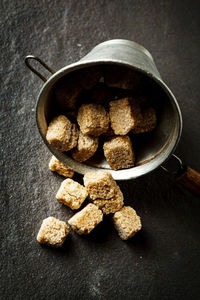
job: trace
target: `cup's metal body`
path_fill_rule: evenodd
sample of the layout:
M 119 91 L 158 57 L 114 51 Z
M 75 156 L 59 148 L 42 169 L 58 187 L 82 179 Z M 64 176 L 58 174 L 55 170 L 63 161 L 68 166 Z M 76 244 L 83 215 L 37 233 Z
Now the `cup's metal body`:
M 154 170 L 165 162 L 173 152 L 180 138 L 182 127 L 182 122 L 181 113 L 177 102 L 174 96 L 170 90 L 162 80 L 151 55 L 146 49 L 136 43 L 131 41 L 118 39 L 119 40 L 111 40 L 100 44 L 91 50 L 87 55 L 77 62 L 67 66 L 59 70 L 48 79 L 42 88 L 38 97 L 36 112 L 37 125 L 40 133 L 44 141 L 52 153 L 61 161 L 65 164 L 71 167 L 77 172 L 83 174 L 92 170 L 98 170 L 99 167 L 108 169 L 116 180 L 124 180 L 136 178 L 146 174 Z M 55 150 L 47 141 L 45 137 L 47 129 L 48 110 L 49 100 L 52 96 L 52 90 L 56 82 L 65 75 L 79 69 L 101 64 L 113 64 L 123 66 L 134 69 L 146 75 L 156 82 L 163 90 L 165 94 L 165 99 L 160 99 L 161 103 L 163 100 L 162 110 L 159 123 L 153 135 L 150 143 L 141 151 L 140 164 L 132 168 L 114 171 L 109 169 L 109 168 L 105 161 L 100 164 L 92 165 L 76 162 L 65 153 Z

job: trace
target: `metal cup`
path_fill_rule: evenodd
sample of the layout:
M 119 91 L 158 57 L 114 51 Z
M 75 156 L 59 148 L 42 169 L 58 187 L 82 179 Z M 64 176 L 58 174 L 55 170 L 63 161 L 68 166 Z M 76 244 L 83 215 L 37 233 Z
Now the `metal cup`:
M 89 171 L 96 171 L 100 169 L 107 169 L 112 175 L 115 180 L 124 180 L 133 179 L 146 174 L 154 170 L 163 164 L 173 153 L 180 138 L 182 129 L 182 119 L 180 109 L 175 97 L 167 86 L 162 80 L 151 55 L 144 47 L 132 41 L 117 39 L 104 42 L 98 45 L 90 51 L 87 55 L 77 62 L 63 68 L 55 72 L 40 59 L 30 55 L 26 57 L 25 61 L 28 67 L 41 78 L 45 82 L 38 96 L 36 108 L 36 118 L 39 131 L 45 143 L 52 153 L 63 163 L 71 167 L 78 173 L 83 174 Z M 115 171 L 110 169 L 105 159 L 103 159 L 99 162 L 90 162 L 80 163 L 74 160 L 66 153 L 55 150 L 46 140 L 47 125 L 49 121 L 53 95 L 52 91 L 57 81 L 67 74 L 79 69 L 91 67 L 95 65 L 104 65 L 109 64 L 121 66 L 136 70 L 151 79 L 153 84 L 161 91 L 161 97 L 159 100 L 159 121 L 157 127 L 153 132 L 150 139 L 144 144 L 137 156 L 137 164 L 135 167 Z M 53 74 L 47 81 L 30 63 L 30 59 L 35 59 L 41 63 L 46 69 Z

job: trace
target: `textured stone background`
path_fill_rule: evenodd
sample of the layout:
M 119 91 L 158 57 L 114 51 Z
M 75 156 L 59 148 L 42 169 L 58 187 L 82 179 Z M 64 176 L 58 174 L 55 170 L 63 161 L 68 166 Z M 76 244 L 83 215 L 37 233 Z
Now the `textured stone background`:
M 50 215 L 66 220 L 72 215 L 71 211 L 55 200 L 55 194 L 62 180 L 58 175 L 52 174 L 48 169 L 48 163 L 51 156 L 38 134 L 35 121 L 35 104 L 38 93 L 42 86 L 42 82 L 24 66 L 24 57 L 28 54 L 38 55 L 56 70 L 79 59 L 97 44 L 108 39 L 121 38 L 133 40 L 145 46 L 152 54 L 163 78 L 177 97 L 183 116 L 184 127 L 182 137 L 176 152 L 188 164 L 200 172 L 200 120 L 199 116 L 200 74 L 200 17 L 200 8 L 199 1 L 139 1 L 118 0 L 114 1 L 93 0 L 28 1 L 2 0 L 1 5 L 1 54 L 0 58 L 1 78 L 1 131 L 2 135 L 1 150 L 1 204 L 0 208 L 1 222 L 1 269 L 1 299 L 184 299 L 197 299 L 200 292 L 199 282 L 200 272 L 200 224 L 199 220 L 200 204 L 197 198 L 175 184 L 174 180 L 159 170 L 134 182 L 122 182 L 120 185 L 125 195 L 126 203 L 133 205 L 142 217 L 143 230 L 129 242 L 123 242 L 119 238 L 107 218 L 89 237 L 81 237 L 71 233 L 63 249 L 53 249 L 41 246 L 36 241 L 36 235 L 41 223 L 42 219 Z M 81 182 L 82 176 L 74 177 Z

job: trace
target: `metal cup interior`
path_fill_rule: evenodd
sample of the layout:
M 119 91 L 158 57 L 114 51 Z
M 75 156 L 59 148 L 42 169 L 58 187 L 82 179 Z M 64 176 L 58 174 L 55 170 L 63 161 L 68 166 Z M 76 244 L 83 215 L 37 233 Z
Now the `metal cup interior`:
M 70 153 L 57 151 L 47 142 L 46 137 L 47 128 L 49 123 L 54 116 L 58 114 L 56 99 L 54 95 L 54 89 L 56 84 L 67 75 L 73 74 L 83 68 L 91 69 L 95 65 L 115 65 L 120 67 L 122 66 L 131 69 L 136 69 L 132 66 L 121 62 L 100 60 L 95 62 L 88 62 L 80 61 L 64 68 L 55 73 L 44 85 L 39 95 L 36 110 L 36 118 L 39 131 L 44 141 L 49 149 L 60 161 L 74 169 L 77 173 L 84 174 L 89 171 L 96 171 L 102 169 L 110 171 L 113 177 L 117 180 L 124 180 L 133 179 L 146 174 L 154 170 L 162 164 L 173 153 L 181 135 L 182 123 L 181 114 L 176 99 L 172 93 L 162 80 L 149 74 L 142 70 L 135 70 L 142 73 L 144 80 L 147 80 L 149 88 L 154 95 L 153 105 L 157 112 L 158 123 L 156 128 L 149 134 L 133 135 L 132 138 L 133 148 L 135 149 L 136 161 L 136 165 L 130 169 L 111 170 L 106 160 L 100 150 L 92 159 L 91 159 L 83 163 L 80 163 L 71 158 Z

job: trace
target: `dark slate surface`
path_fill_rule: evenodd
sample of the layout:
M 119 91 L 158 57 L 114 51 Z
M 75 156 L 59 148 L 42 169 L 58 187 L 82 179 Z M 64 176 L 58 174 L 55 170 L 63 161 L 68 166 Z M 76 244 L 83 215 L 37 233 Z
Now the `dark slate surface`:
M 79 1 L 71 0 L 50 1 L 2 0 L 1 5 L 1 98 L 2 115 L 1 120 L 2 141 L 1 146 L 1 221 L 1 299 L 184 299 L 197 299 L 199 295 L 200 259 L 199 221 L 200 205 L 196 197 L 176 185 L 174 180 L 159 170 L 134 182 L 121 182 L 120 185 L 125 195 L 126 203 L 133 205 L 142 219 L 144 229 L 131 240 L 124 242 L 119 239 L 108 219 L 88 237 L 80 237 L 72 232 L 63 249 L 52 249 L 38 244 L 35 239 L 42 219 L 50 215 L 66 220 L 72 215 L 71 211 L 59 203 L 55 198 L 55 194 L 62 180 L 58 175 L 51 174 L 47 167 L 51 156 L 38 134 L 35 121 L 34 109 L 38 93 L 43 83 L 24 66 L 24 58 L 28 53 L 40 56 L 53 68 L 58 69 L 77 60 L 88 52 L 93 46 L 108 39 L 121 38 L 133 40 L 142 44 L 152 53 L 158 68 L 164 79 L 176 96 L 182 110 L 184 126 L 182 137 L 176 153 L 190 166 L 200 171 L 200 120 L 199 116 L 200 38 L 200 8 L 199 1 L 129 1 L 125 0 L 107 1 Z M 76 179 L 82 182 L 82 177 L 77 175 Z

